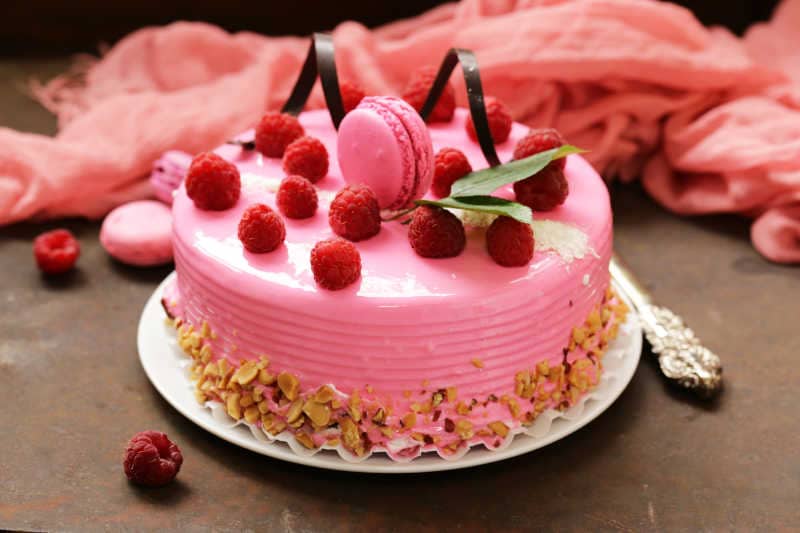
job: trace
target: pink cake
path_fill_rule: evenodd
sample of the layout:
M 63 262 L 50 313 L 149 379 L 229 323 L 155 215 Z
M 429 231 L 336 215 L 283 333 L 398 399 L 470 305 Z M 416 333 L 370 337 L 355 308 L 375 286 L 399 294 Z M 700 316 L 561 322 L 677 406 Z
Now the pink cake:
M 407 225 L 386 221 L 377 236 L 356 244 L 362 260 L 361 279 L 340 291 L 328 291 L 316 286 L 308 258 L 314 243 L 333 236 L 326 214 L 333 195 L 344 186 L 337 155 L 337 133 L 326 110 L 301 113 L 299 119 L 307 134 L 322 140 L 330 156 L 329 175 L 317 183 L 320 206 L 314 218 L 286 221 L 285 245 L 270 254 L 247 253 L 237 238 L 237 225 L 244 210 L 256 201 L 275 207 L 275 191 L 284 174 L 280 161 L 228 144 L 215 152 L 239 167 L 242 183 L 241 196 L 234 207 L 225 211 L 198 210 L 182 186 L 176 193 L 173 205 L 176 282 L 166 289 L 164 303 L 182 347 L 194 360 L 192 373 L 199 402 L 222 402 L 232 418 L 260 428 L 268 435 L 291 435 L 307 448 L 343 448 L 357 457 L 379 449 L 396 458 L 409 458 L 434 449 L 445 457 L 477 443 L 496 449 L 547 409 L 564 409 L 574 404 L 600 380 L 603 353 L 627 311 L 609 288 L 609 262 L 612 251 L 612 219 L 607 190 L 601 178 L 581 156 L 569 155 L 565 169 L 570 192 L 565 204 L 547 213 L 534 213 L 535 253 L 529 266 L 508 268 L 495 264 L 486 252 L 484 216 L 465 216 L 467 247 L 457 258 L 427 259 L 414 254 L 407 237 Z M 442 147 L 459 147 L 475 169 L 487 167 L 479 146 L 465 132 L 466 111 L 458 108 L 452 122 L 428 126 L 435 154 Z M 515 123 L 509 139 L 496 147 L 501 160 L 507 162 L 516 143 L 528 129 Z M 510 187 L 503 194 L 513 199 Z

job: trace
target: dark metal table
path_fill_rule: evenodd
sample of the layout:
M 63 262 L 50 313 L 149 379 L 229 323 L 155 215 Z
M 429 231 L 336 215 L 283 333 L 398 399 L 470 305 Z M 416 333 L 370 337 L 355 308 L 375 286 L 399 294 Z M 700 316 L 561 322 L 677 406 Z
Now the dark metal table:
M 147 381 L 136 355 L 135 334 L 142 305 L 169 269 L 140 270 L 113 263 L 98 245 L 98 223 L 71 221 L 43 225 L 21 224 L 0 230 L 0 527 L 31 530 L 144 529 L 333 531 L 356 530 L 560 530 L 715 530 L 792 529 L 800 527 L 800 453 L 798 449 L 800 382 L 800 269 L 767 264 L 748 244 L 748 222 L 734 217 L 676 218 L 656 206 L 635 186 L 614 186 L 615 245 L 660 301 L 682 314 L 709 345 L 724 358 L 726 389 L 717 403 L 702 405 L 665 386 L 647 352 L 629 388 L 605 414 L 572 436 L 540 450 L 506 462 L 468 470 L 430 475 L 370 476 L 328 472 L 282 463 L 235 447 L 203 431 L 168 406 Z M 160 490 L 140 490 L 128 484 L 121 470 L 121 452 L 128 438 L 137 431 L 152 428 L 167 432 L 183 449 L 186 462 L 177 482 Z M 32 131 L 54 132 L 54 120 L 16 89 L 29 74 L 46 76 L 64 67 L 64 61 L 8 62 L 0 62 L 0 125 Z M 31 240 L 44 229 L 64 225 L 79 235 L 83 248 L 79 271 L 61 281 L 41 278 L 32 261 Z

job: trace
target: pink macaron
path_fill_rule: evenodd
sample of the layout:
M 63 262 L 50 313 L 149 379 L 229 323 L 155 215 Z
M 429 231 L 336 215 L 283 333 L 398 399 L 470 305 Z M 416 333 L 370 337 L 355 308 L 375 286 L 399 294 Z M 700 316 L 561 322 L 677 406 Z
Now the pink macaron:
M 338 159 L 344 180 L 350 184 L 365 184 L 375 192 L 381 209 L 400 209 L 423 197 L 430 187 L 434 168 L 433 148 L 427 127 L 417 112 L 409 105 L 398 97 L 365 97 L 356 108 L 345 116 L 340 125 L 338 133 Z
M 170 208 L 162 202 L 147 200 L 136 201 L 121 205 L 109 213 L 103 222 L 100 233 L 100 241 L 105 250 L 114 258 L 126 264 L 137 266 L 154 266 L 169 263 L 173 257 L 171 234 L 172 217 Z
M 166 152 L 154 163 L 152 172 L 150 177 L 150 181 L 156 198 L 171 206 L 173 199 L 173 192 L 179 187 L 187 172 L 193 158 L 190 154 L 180 151 L 172 150 Z

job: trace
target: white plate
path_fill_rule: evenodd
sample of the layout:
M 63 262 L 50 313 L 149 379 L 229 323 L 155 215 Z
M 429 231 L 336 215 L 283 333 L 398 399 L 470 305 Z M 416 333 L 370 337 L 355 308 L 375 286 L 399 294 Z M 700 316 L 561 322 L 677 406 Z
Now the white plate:
M 160 301 L 164 286 L 175 274 L 173 273 L 157 288 L 146 304 L 140 320 L 138 332 L 138 348 L 142 365 L 150 381 L 162 396 L 179 412 L 204 429 L 225 440 L 245 448 L 277 459 L 326 469 L 373 473 L 417 473 L 465 468 L 502 460 L 535 450 L 558 440 L 581 428 L 605 411 L 620 395 L 632 378 L 640 357 L 642 345 L 641 327 L 634 312 L 629 313 L 626 323 L 621 326 L 619 336 L 610 346 L 603 360 L 604 371 L 597 387 L 578 404 L 563 412 L 547 411 L 540 416 L 550 413 L 552 419 L 536 437 L 521 433 L 505 448 L 491 451 L 479 445 L 472 448 L 463 456 L 454 460 L 446 460 L 434 453 L 426 453 L 410 462 L 400 464 L 382 453 L 376 453 L 361 462 L 347 462 L 332 450 L 323 450 L 313 455 L 299 455 L 284 442 L 258 440 L 244 424 L 234 425 L 215 418 L 211 410 L 196 403 L 185 369 L 189 360 L 177 346 L 173 329 L 164 325 L 164 314 Z

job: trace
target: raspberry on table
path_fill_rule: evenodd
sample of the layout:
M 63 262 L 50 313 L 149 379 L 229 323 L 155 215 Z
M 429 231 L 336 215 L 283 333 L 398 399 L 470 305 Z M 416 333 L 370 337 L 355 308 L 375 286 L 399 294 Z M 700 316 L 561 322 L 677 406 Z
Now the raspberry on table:
M 548 165 L 533 176 L 514 183 L 513 188 L 518 202 L 528 206 L 535 211 L 549 211 L 564 203 L 569 193 L 569 187 L 563 171 L 559 166 Z
M 379 233 L 381 226 L 380 210 L 377 197 L 370 187 L 363 185 L 348 185 L 337 193 L 329 208 L 329 225 L 336 234 L 351 241 L 359 241 L 367 239 Z
M 421 111 L 436 77 L 438 69 L 431 66 L 427 66 L 419 69 L 412 73 L 411 77 L 405 89 L 402 94 L 402 99 L 419 112 Z M 448 81 L 438 100 L 426 122 L 448 122 L 453 118 L 455 107 L 455 91 L 453 85 Z
M 73 268 L 80 254 L 80 244 L 71 232 L 65 229 L 56 229 L 41 234 L 35 238 L 33 245 L 34 257 L 38 267 L 44 273 L 53 275 L 66 272 Z
M 165 485 L 174 479 L 181 467 L 183 460 L 181 452 L 177 446 L 169 440 L 166 434 L 156 431 L 146 431 L 135 434 L 126 447 L 123 464 L 125 473 L 129 480 L 141 485 L 156 487 Z
M 277 158 L 282 157 L 286 148 L 291 142 L 304 135 L 304 130 L 297 118 L 286 113 L 272 112 L 267 112 L 260 120 L 255 129 L 255 146 L 257 150 L 265 156 Z
M 231 208 L 239 200 L 241 189 L 241 182 L 238 169 L 234 164 L 211 152 L 203 152 L 194 157 L 187 172 L 185 183 L 187 195 L 192 199 L 197 208 L 205 210 L 225 210 Z
M 281 217 L 265 204 L 253 204 L 246 209 L 241 218 L 238 227 L 238 236 L 247 251 L 254 253 L 266 253 L 275 250 L 285 240 L 285 226 Z
M 495 262 L 502 266 L 511 267 L 527 265 L 532 260 L 534 249 L 534 235 L 530 225 L 506 216 L 500 216 L 494 220 L 488 229 L 486 235 L 487 250 Z
M 464 154 L 459 150 L 452 148 L 443 148 L 435 155 L 435 165 L 434 176 L 432 181 L 431 190 L 436 196 L 440 198 L 449 196 L 451 192 L 451 187 L 454 182 L 472 172 L 472 167 Z
M 504 103 L 496 98 L 489 96 L 485 97 L 485 104 L 489 126 L 492 138 L 495 144 L 503 143 L 508 137 L 511 131 L 513 120 L 510 113 Z M 467 119 L 466 126 L 467 132 L 471 139 L 477 142 L 477 136 L 471 116 Z
M 318 242 L 311 251 L 310 260 L 313 275 L 317 284 L 328 290 L 340 290 L 355 282 L 361 276 L 361 260 L 360 255 L 355 245 L 344 239 L 338 237 Z
M 366 95 L 365 91 L 357 84 L 349 81 L 344 81 L 340 83 L 340 92 L 345 113 L 348 113 L 356 107 Z
M 564 145 L 564 139 L 556 129 L 550 128 L 543 128 L 539 129 L 531 129 L 523 138 L 518 141 L 513 153 L 513 159 L 516 160 L 522 159 L 544 151 L 559 147 Z M 551 162 L 549 165 L 558 166 L 563 170 L 567 159 L 562 157 Z
M 311 217 L 315 214 L 318 206 L 318 196 L 315 188 L 309 180 L 299 175 L 289 175 L 281 181 L 276 196 L 276 203 L 281 213 L 288 218 L 297 219 L 303 219 Z
M 418 255 L 428 258 L 445 258 L 458 256 L 463 250 L 466 244 L 466 236 L 462 222 L 452 213 L 440 207 L 424 205 L 417 208 L 413 214 L 408 233 L 409 242 Z
M 322 142 L 313 137 L 307 136 L 303 136 L 291 142 L 286 148 L 283 157 L 282 165 L 287 174 L 296 174 L 304 177 L 313 183 L 318 181 L 327 175 L 329 166 L 329 160 L 328 153 Z

